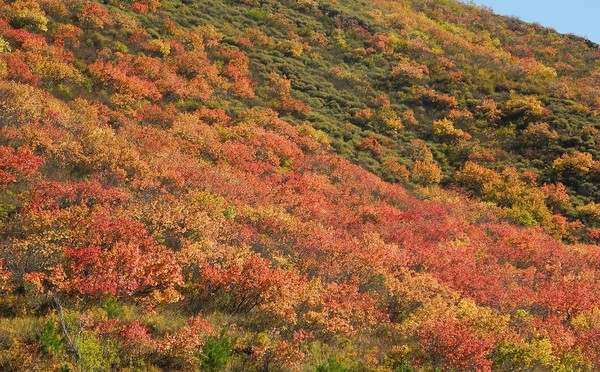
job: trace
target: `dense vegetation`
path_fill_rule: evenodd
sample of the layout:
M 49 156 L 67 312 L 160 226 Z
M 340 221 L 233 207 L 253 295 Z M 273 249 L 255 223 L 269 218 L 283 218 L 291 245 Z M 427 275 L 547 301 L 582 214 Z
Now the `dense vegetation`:
M 200 370 L 435 371 L 595 370 L 600 368 L 600 246 L 600 84 L 599 47 L 591 42 L 450 0 L 342 1 L 122 0 L 0 0 L 0 370 Z

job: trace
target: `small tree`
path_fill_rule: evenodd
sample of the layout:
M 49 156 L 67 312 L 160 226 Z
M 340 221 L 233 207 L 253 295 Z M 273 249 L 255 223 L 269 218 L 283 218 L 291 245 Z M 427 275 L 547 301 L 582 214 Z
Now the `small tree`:
M 217 371 L 224 370 L 227 366 L 230 360 L 232 352 L 232 349 L 236 342 L 235 339 L 226 336 L 222 330 L 219 336 L 212 336 L 207 339 L 202 349 L 200 369 L 208 371 Z
M 416 183 L 422 185 L 429 185 L 436 184 L 440 183 L 443 177 L 442 171 L 439 166 L 435 161 L 431 160 L 420 161 L 419 159 L 414 162 L 413 169 L 411 175 L 411 179 Z
M 63 348 L 64 344 L 63 340 L 55 323 L 53 319 L 49 319 L 42 330 L 39 337 L 42 352 L 45 354 L 56 354 Z

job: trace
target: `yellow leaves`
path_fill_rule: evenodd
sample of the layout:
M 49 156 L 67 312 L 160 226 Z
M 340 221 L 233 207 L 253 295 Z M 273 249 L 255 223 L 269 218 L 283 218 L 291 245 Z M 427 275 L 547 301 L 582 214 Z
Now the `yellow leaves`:
M 298 126 L 298 133 L 303 136 L 307 137 L 315 141 L 320 144 L 325 148 L 330 148 L 331 144 L 331 140 L 329 136 L 324 132 L 320 130 L 314 128 L 308 121 Z
M 278 96 L 282 98 L 288 98 L 291 94 L 291 80 L 284 76 L 279 75 L 275 72 L 269 73 L 270 89 Z
M 600 308 L 595 308 L 590 311 L 585 312 L 577 315 L 571 320 L 571 325 L 577 330 L 581 330 L 600 329 Z
M 352 284 L 345 284 L 329 283 L 321 287 L 319 293 L 318 297 L 309 302 L 310 309 L 304 315 L 304 320 L 310 324 L 309 330 L 319 333 L 323 333 L 330 336 L 339 335 L 352 335 L 375 327 L 378 323 L 377 314 L 373 313 L 375 301 L 369 295 L 358 292 L 358 288 Z
M 1 36 L 0 37 L 0 53 L 4 53 L 11 52 L 12 49 L 9 43 Z
M 270 48 L 275 45 L 275 39 L 271 36 L 270 36 L 263 32 L 260 28 L 256 27 L 247 28 L 243 31 L 243 35 L 247 36 L 252 45 Z
M 455 181 L 484 200 L 492 201 L 507 211 L 510 216 L 518 222 L 525 225 L 550 224 L 551 214 L 546 204 L 547 197 L 544 191 L 524 179 L 524 175 L 520 175 L 516 170 L 508 168 L 501 173 L 489 169 L 474 162 L 468 161 L 461 170 L 456 173 L 454 177 Z
M 590 218 L 591 220 L 596 221 L 600 221 L 600 203 L 591 202 L 591 203 L 585 205 L 579 206 L 576 209 L 578 212 Z
M 475 109 L 484 116 L 488 121 L 494 122 L 500 119 L 502 112 L 498 108 L 496 102 L 492 99 L 484 99 Z
M 454 177 L 456 182 L 461 185 L 465 186 L 472 191 L 483 194 L 489 192 L 492 186 L 498 184 L 501 180 L 501 176 L 493 170 L 484 167 L 474 162 L 468 161 L 460 171 L 456 173 Z
M 549 205 L 555 207 L 555 208 L 559 207 L 561 208 L 567 206 L 570 202 L 570 198 L 567 193 L 567 189 L 564 184 L 559 182 L 555 184 L 544 184 L 541 188 L 541 190 L 544 194 Z
M 155 304 L 162 303 L 175 303 L 181 300 L 184 297 L 181 293 L 171 286 L 170 286 L 163 290 L 153 290 L 150 294 L 150 302 Z
M 558 139 L 558 133 L 555 131 L 550 129 L 550 127 L 547 123 L 544 122 L 540 123 L 530 123 L 527 127 L 522 133 L 523 139 L 526 143 L 530 145 L 541 146 L 547 145 L 551 141 Z
M 11 257 L 10 262 L 11 268 L 15 274 L 15 278 L 20 280 L 26 274 L 35 272 L 42 273 L 58 266 L 62 259 L 62 254 L 65 248 L 73 245 L 84 233 L 86 226 L 82 223 L 90 214 L 90 209 L 82 207 L 60 212 L 45 212 L 22 214 L 15 223 L 20 224 L 21 235 L 10 239 L 10 243 L 3 253 Z M 34 275 L 29 277 L 31 283 L 37 285 L 41 284 L 42 277 Z
M 378 117 L 380 121 L 384 124 L 385 128 L 392 131 L 392 132 L 396 132 L 404 128 L 404 126 L 400 118 L 393 109 L 389 106 L 383 106 L 378 113 Z
M 561 157 L 554 160 L 552 164 L 553 170 L 560 175 L 567 174 L 578 176 L 584 176 L 594 169 L 598 167 L 598 162 L 593 160 L 592 154 L 585 152 L 576 151 L 570 154 L 565 153 Z
M 381 106 L 375 111 L 369 108 L 357 111 L 354 115 L 355 119 L 362 122 L 370 122 L 370 125 L 376 127 L 383 132 L 390 132 L 395 134 L 399 131 L 404 128 L 403 120 L 405 120 L 412 125 L 416 124 L 416 120 L 412 111 L 408 110 L 404 112 L 400 115 L 395 111 L 387 97 L 381 96 L 379 99 Z
M 413 165 L 413 168 L 411 174 L 411 180 L 416 183 L 424 186 L 436 184 L 440 183 L 443 178 L 443 175 L 441 169 L 437 163 L 433 160 L 416 160 Z
M 543 116 L 545 111 L 543 107 L 541 102 L 534 96 L 525 96 L 517 95 L 511 92 L 511 96 L 508 101 L 506 101 L 504 106 L 507 113 L 511 116 L 519 116 L 530 120 L 538 118 Z
M 415 82 L 423 79 L 426 75 L 430 75 L 427 66 L 423 65 L 411 60 L 406 57 L 402 57 L 398 63 L 392 67 L 391 74 L 394 77 L 400 78 L 409 82 Z
M 522 371 L 537 370 L 555 370 L 559 363 L 559 358 L 553 354 L 553 346 L 550 340 L 546 338 L 535 338 L 530 341 L 512 342 L 504 342 L 500 344 L 497 351 L 499 355 L 498 360 L 502 361 L 502 366 L 508 370 Z
M 246 206 L 242 209 L 242 213 L 248 220 L 254 224 L 259 224 L 263 221 L 275 225 L 279 229 L 284 229 L 292 231 L 297 224 L 296 218 L 286 212 L 284 208 L 276 205 L 261 205 L 256 207 Z
M 15 53 L 26 63 L 35 75 L 43 79 L 57 82 L 66 81 L 77 84 L 81 83 L 84 79 L 82 73 L 76 69 L 73 65 L 65 60 L 64 52 L 62 49 L 39 43 L 31 43 L 27 44 Z
M 163 58 L 167 58 L 170 55 L 171 51 L 171 47 L 169 43 L 164 40 L 158 39 L 154 39 L 149 43 L 155 48 L 162 54 Z
M 496 311 L 490 308 L 477 305 L 472 299 L 462 299 L 457 305 L 455 311 L 455 316 L 460 319 L 470 324 L 482 335 L 494 335 L 498 336 L 507 331 L 510 318 L 510 315 L 501 315 Z
M 427 303 L 437 298 L 450 302 L 456 301 L 460 295 L 441 283 L 430 274 L 425 272 L 416 272 L 405 268 L 399 275 L 383 274 L 385 285 L 390 294 L 404 307 L 408 307 L 415 303 Z
M 41 118 L 43 110 L 43 103 L 47 101 L 47 94 L 37 89 L 30 86 L 10 81 L 0 81 L 0 126 L 18 126 L 26 123 L 30 121 L 35 121 Z
M 341 66 L 333 66 L 329 70 L 337 79 L 344 80 L 352 84 L 368 84 L 368 83 L 364 76 Z
M 297 323 L 298 319 L 297 314 L 297 308 L 304 299 L 306 285 L 301 281 L 292 280 L 294 281 L 284 281 L 281 286 L 274 286 L 269 288 L 266 292 L 261 295 L 263 302 L 258 308 L 273 320 L 278 319 L 282 322 L 284 329 Z M 295 271 L 289 271 L 291 275 L 296 275 Z
M 192 29 L 191 34 L 192 44 L 195 49 L 199 49 L 203 50 L 205 46 L 207 48 L 218 46 L 223 38 L 223 34 L 219 32 L 215 26 L 211 25 L 207 25 L 205 26 L 198 26 Z
M 188 196 L 198 208 L 203 211 L 214 217 L 220 217 L 226 207 L 226 200 L 221 196 L 208 191 L 192 190 Z
M 317 8 L 318 6 L 318 2 L 315 0 L 296 0 L 297 5 L 301 8 L 303 9 L 312 10 Z
M 109 169 L 117 174 L 126 175 L 135 169 L 139 170 L 140 161 L 138 152 L 122 137 L 117 137 L 113 129 L 109 127 L 93 127 L 94 123 L 90 123 L 90 125 L 83 128 L 79 140 L 82 146 L 83 154 L 84 158 L 82 159 L 85 166 L 91 169 Z
M 411 89 L 415 97 L 426 103 L 442 108 L 453 108 L 458 106 L 458 100 L 453 96 L 448 94 L 442 93 L 433 89 L 422 86 L 416 86 Z
M 320 32 L 317 32 L 313 31 L 310 36 L 310 40 L 313 45 L 316 45 L 321 47 L 325 47 L 329 44 L 329 40 L 326 35 Z
M 8 73 L 8 67 L 5 61 L 1 61 L 0 59 L 0 79 L 4 79 L 7 77 Z
M 449 119 L 445 118 L 444 119 L 433 121 L 433 134 L 437 137 L 445 141 L 452 142 L 456 142 L 462 139 L 470 139 L 471 137 L 469 134 L 461 130 L 462 129 L 455 128 L 453 123 Z
M 48 31 L 48 20 L 45 13 L 38 2 L 31 0 L 17 0 L 12 5 L 12 16 L 14 21 L 24 26 L 30 26 L 36 28 L 41 31 Z
M 303 43 L 293 40 L 286 40 L 281 42 L 278 46 L 284 53 L 292 57 L 297 58 L 301 57 L 305 50 L 309 48 L 309 46 Z
M 407 167 L 399 162 L 399 158 L 395 157 L 388 157 L 384 159 L 383 165 L 386 172 L 390 173 L 402 181 L 408 181 L 410 174 L 410 172 Z
M 412 157 L 415 159 L 410 176 L 411 180 L 416 183 L 423 186 L 436 185 L 443 179 L 443 174 L 440 167 L 434 159 L 431 150 L 425 142 L 414 138 L 411 142 Z
M 413 110 L 407 109 L 409 110 L 404 111 L 401 116 L 402 121 L 410 125 L 417 125 L 418 123 L 417 119 L 415 118 Z

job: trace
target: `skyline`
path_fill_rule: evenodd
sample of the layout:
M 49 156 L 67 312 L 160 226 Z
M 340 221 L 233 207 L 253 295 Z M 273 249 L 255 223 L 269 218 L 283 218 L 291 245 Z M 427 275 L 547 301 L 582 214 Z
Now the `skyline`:
M 517 2 L 501 0 L 473 0 L 474 4 L 491 8 L 496 14 L 516 17 L 524 21 L 532 23 L 538 23 L 546 27 L 552 28 L 561 33 L 566 34 L 570 33 L 587 38 L 592 41 L 600 44 L 600 27 L 598 26 L 600 17 L 600 3 L 596 0 L 574 0 L 568 3 L 556 1 L 536 0 L 524 0 Z

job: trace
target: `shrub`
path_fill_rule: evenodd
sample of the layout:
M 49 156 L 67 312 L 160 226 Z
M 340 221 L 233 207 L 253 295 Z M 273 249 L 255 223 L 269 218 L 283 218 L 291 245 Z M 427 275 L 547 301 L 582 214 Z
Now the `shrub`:
M 347 368 L 346 368 L 339 362 L 334 358 L 333 357 L 329 357 L 326 363 L 317 366 L 316 371 L 319 372 L 344 372 L 348 370 Z
M 217 371 L 224 370 L 227 366 L 230 360 L 232 352 L 232 348 L 237 341 L 224 335 L 224 330 L 218 337 L 212 336 L 207 339 L 202 349 L 201 362 L 200 366 L 201 370 L 212 371 Z
M 60 336 L 58 328 L 53 319 L 49 319 L 46 323 L 40 334 L 39 339 L 41 347 L 42 352 L 46 354 L 57 354 L 64 346 L 64 342 L 61 336 Z

